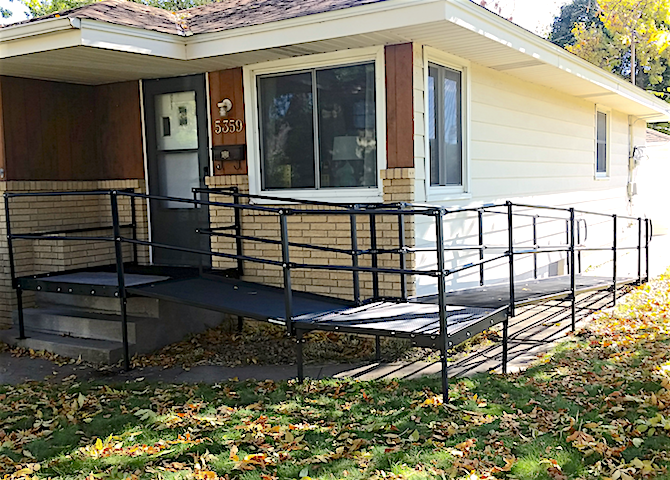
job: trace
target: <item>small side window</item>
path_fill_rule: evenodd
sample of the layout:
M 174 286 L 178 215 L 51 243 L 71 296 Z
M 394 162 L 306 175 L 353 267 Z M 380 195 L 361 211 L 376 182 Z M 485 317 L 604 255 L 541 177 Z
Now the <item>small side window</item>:
M 604 177 L 608 175 L 608 114 L 601 111 L 597 111 L 596 116 L 596 176 Z

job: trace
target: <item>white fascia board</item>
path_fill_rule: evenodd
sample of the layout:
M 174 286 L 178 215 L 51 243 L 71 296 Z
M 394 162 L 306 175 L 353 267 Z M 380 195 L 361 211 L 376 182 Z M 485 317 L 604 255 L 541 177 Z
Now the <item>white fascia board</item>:
M 11 25 L 0 29 L 0 42 L 12 41 L 27 37 L 31 37 L 39 35 L 60 32 L 64 30 L 69 30 L 78 28 L 77 22 L 65 17 L 57 17 L 34 22 Z
M 477 33 L 503 45 L 517 50 L 539 61 L 557 68 L 590 82 L 600 89 L 611 92 L 633 101 L 649 110 L 650 117 L 654 117 L 670 119 L 670 105 L 654 97 L 643 90 L 588 62 L 552 43 L 506 20 L 468 0 L 446 0 L 446 17 L 450 22 Z
M 221 32 L 200 34 L 189 37 L 187 41 L 187 56 L 190 60 L 279 47 L 390 30 L 444 20 L 444 0 L 389 0 L 383 2 L 291 19 L 255 26 L 238 28 Z
M 86 19 L 81 19 L 81 45 L 85 46 L 118 51 L 162 57 L 180 60 L 186 60 L 186 53 L 185 38 L 178 35 L 159 32 Z
M 54 18 L 38 22 L 16 25 L 0 29 L 0 58 L 8 58 L 32 53 L 76 46 L 80 45 L 81 33 L 78 27 L 78 22 L 67 18 Z

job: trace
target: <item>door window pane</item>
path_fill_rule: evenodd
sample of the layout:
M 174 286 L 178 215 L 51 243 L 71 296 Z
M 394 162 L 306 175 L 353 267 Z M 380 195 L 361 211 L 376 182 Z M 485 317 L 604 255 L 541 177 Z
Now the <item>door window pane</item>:
M 200 188 L 199 163 L 198 151 L 192 152 L 167 152 L 159 153 L 157 160 L 158 171 L 159 195 L 164 196 L 183 198 L 192 198 L 192 188 Z M 166 201 L 162 203 L 165 208 L 195 208 L 194 204 L 182 202 Z
M 316 71 L 317 89 L 317 106 L 319 113 L 319 152 L 320 186 L 324 188 L 329 187 L 354 187 L 375 186 L 377 177 L 376 166 L 377 145 L 376 141 L 375 81 L 374 64 L 367 64 Z
M 157 150 L 175 150 L 198 149 L 197 120 L 195 90 L 175 93 L 155 95 L 155 105 Z
M 463 185 L 462 113 L 462 97 L 461 72 L 438 66 L 432 65 L 429 67 L 428 86 L 428 112 L 430 161 L 431 167 L 431 185 L 440 186 L 456 186 Z
M 260 101 L 260 123 L 263 189 L 304 188 L 315 188 L 313 89 L 311 72 L 259 78 L 258 86 Z

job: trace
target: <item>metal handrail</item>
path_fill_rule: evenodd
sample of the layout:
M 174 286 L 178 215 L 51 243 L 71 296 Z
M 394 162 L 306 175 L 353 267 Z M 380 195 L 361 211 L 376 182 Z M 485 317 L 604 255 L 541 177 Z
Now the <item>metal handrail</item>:
M 638 282 L 642 282 L 642 248 L 646 257 L 646 280 L 649 280 L 649 246 L 654 227 L 649 219 L 604 214 L 564 208 L 513 203 L 449 210 L 440 206 L 404 203 L 390 204 L 332 204 L 325 202 L 295 200 L 298 204 L 329 208 L 308 208 L 272 207 L 240 203 L 241 198 L 281 199 L 276 197 L 240 193 L 236 187 L 224 189 L 194 189 L 194 193 L 224 193 L 233 197 L 233 203 L 137 193 L 133 190 L 106 190 L 71 192 L 5 192 L 5 211 L 12 283 L 17 292 L 20 336 L 25 339 L 21 288 L 17 280 L 12 240 L 77 240 L 114 242 L 123 333 L 125 367 L 129 368 L 125 278 L 123 252 L 123 243 L 132 245 L 136 263 L 138 245 L 235 260 L 241 276 L 244 261 L 276 266 L 282 269 L 285 301 L 285 322 L 289 333 L 294 334 L 293 313 L 292 269 L 304 269 L 349 272 L 353 275 L 354 300 L 358 304 L 380 299 L 379 274 L 401 275 L 401 297 L 395 301 L 407 301 L 406 276 L 411 275 L 435 277 L 437 282 L 443 367 L 443 393 L 447 395 L 448 379 L 446 364 L 449 334 L 446 313 L 446 277 L 463 271 L 479 267 L 480 282 L 483 286 L 485 265 L 507 258 L 509 266 L 509 292 L 508 315 L 503 324 L 503 372 L 507 370 L 507 332 L 509 319 L 515 316 L 515 256 L 556 252 L 568 252 L 571 284 L 569 295 L 572 304 L 572 327 L 575 328 L 576 275 L 575 254 L 585 251 L 613 251 L 613 266 L 612 287 L 614 304 L 617 299 L 617 253 L 624 250 L 638 250 Z M 178 202 L 201 206 L 229 208 L 234 211 L 235 223 L 229 226 L 198 229 L 198 233 L 235 239 L 237 248 L 236 253 L 195 249 L 137 239 L 136 198 L 150 200 Z M 19 197 L 62 196 L 90 195 L 110 196 L 113 237 L 66 236 L 70 233 L 79 233 L 87 229 L 72 229 L 59 232 L 12 233 L 9 199 Z M 351 249 L 330 247 L 290 241 L 288 217 L 302 215 L 347 215 L 350 219 Z M 444 219 L 459 213 L 477 213 L 479 245 L 446 245 L 444 235 Z M 585 241 L 588 233 L 586 220 L 575 218 L 576 213 L 599 215 L 613 220 L 613 243 L 611 247 L 587 247 L 581 244 L 581 223 L 585 226 Z M 427 216 L 435 221 L 436 243 L 434 248 L 405 246 L 404 223 L 407 216 Z M 241 213 L 246 210 L 278 216 L 280 229 L 280 240 L 242 234 Z M 336 265 L 294 262 L 290 258 L 290 247 L 313 249 L 351 256 L 352 265 Z M 566 222 L 566 243 L 554 246 L 539 246 L 537 239 L 537 221 L 539 217 Z M 507 214 L 507 246 L 489 245 L 484 244 L 483 214 Z M 398 248 L 377 248 L 377 220 L 381 215 L 398 217 Z M 242 240 L 281 245 L 281 261 L 242 254 Z M 533 248 L 520 248 L 514 238 L 514 220 L 519 217 L 533 218 Z M 433 269 L 406 268 L 405 254 L 431 250 L 437 253 L 437 266 Z M 618 218 L 638 221 L 637 246 L 618 245 Z M 478 251 L 480 259 L 448 270 L 445 264 L 445 253 L 451 251 Z M 370 248 L 360 249 L 357 242 L 357 217 L 367 215 L 370 234 Z M 118 197 L 130 197 L 133 219 L 131 225 L 122 225 L 119 220 Z M 361 301 L 359 273 L 371 273 L 373 280 L 373 295 L 371 299 Z M 514 207 L 570 212 L 569 219 L 515 212 Z M 379 267 L 379 255 L 391 253 L 400 255 L 399 267 Z M 485 250 L 505 250 L 503 254 L 484 259 Z M 361 266 L 358 259 L 363 255 L 371 255 L 371 266 Z M 132 227 L 132 237 L 123 236 L 120 230 Z M 506 207 L 506 213 L 490 209 Z M 294 199 L 281 198 L 283 203 Z

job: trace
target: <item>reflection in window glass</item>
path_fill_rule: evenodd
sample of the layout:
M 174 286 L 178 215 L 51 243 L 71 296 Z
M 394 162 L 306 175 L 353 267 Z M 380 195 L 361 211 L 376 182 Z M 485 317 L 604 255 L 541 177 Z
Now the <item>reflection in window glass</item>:
M 596 173 L 607 173 L 607 114 L 602 112 L 597 112 L 597 140 L 596 163 Z
M 296 74 L 260 78 L 258 88 L 260 99 L 260 115 L 263 189 L 302 188 L 314 188 L 314 153 L 312 75 L 308 72 Z
M 263 189 L 353 187 L 371 187 L 377 185 L 377 163 L 375 85 L 375 65 L 371 63 L 274 76 L 260 77 L 258 81 Z
M 316 71 L 317 86 L 317 102 L 319 113 L 319 135 L 320 181 L 321 187 L 345 187 L 374 186 L 376 182 L 376 136 L 374 66 L 370 64 Z

